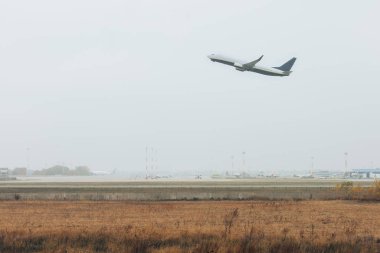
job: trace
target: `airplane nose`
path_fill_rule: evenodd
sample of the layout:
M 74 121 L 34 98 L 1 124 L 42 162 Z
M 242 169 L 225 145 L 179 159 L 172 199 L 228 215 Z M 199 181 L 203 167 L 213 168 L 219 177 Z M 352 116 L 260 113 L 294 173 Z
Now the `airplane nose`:
M 213 59 L 214 55 L 215 54 L 211 54 L 207 56 L 209 59 Z

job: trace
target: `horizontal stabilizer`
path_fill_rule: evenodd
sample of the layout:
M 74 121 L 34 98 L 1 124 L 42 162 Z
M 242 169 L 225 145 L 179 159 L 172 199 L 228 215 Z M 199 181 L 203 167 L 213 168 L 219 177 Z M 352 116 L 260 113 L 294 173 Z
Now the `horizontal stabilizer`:
M 251 68 L 255 66 L 263 57 L 263 54 L 261 57 L 254 61 L 244 64 L 242 65 L 246 68 Z

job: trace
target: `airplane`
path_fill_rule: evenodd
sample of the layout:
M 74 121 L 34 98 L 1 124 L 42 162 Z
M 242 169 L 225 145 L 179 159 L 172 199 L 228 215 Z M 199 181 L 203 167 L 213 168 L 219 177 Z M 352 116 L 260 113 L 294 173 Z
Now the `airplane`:
M 115 168 L 112 172 L 106 171 L 91 171 L 91 174 L 95 176 L 101 176 L 112 175 L 116 173 L 116 169 Z
M 249 71 L 254 72 L 265 75 L 272 76 L 288 76 L 292 73 L 291 69 L 293 65 L 296 60 L 295 56 L 287 62 L 281 66 L 277 67 L 262 67 L 255 65 L 263 58 L 263 54 L 260 58 L 251 62 L 246 63 L 242 63 L 242 62 L 231 58 L 225 57 L 221 55 L 212 54 L 207 57 L 212 61 L 217 62 L 235 67 L 236 70 L 244 72 L 245 71 Z

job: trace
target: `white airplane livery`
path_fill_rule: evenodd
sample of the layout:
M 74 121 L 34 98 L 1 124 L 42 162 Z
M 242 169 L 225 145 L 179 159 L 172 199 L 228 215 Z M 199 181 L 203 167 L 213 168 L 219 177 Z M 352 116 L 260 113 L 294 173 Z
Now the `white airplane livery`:
M 254 72 L 265 75 L 274 76 L 288 76 L 292 73 L 291 69 L 293 65 L 296 60 L 296 58 L 294 57 L 280 67 L 263 67 L 255 65 L 264 57 L 262 56 L 254 61 L 246 63 L 242 63 L 242 62 L 234 59 L 219 55 L 213 54 L 212 54 L 207 57 L 211 60 L 211 61 L 220 63 L 235 67 L 236 70 L 244 72 L 245 71 L 249 71 Z

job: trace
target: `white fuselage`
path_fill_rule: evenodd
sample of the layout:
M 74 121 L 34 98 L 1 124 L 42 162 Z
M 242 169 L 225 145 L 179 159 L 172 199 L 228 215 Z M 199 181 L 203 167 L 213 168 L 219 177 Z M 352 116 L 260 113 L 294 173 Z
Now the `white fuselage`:
M 283 71 L 275 68 L 258 66 L 257 65 L 251 66 L 249 66 L 241 61 L 220 55 L 213 54 L 208 56 L 209 59 L 214 62 L 218 62 L 224 64 L 235 67 L 236 70 L 241 71 L 249 71 L 271 76 L 287 76 L 292 72 L 290 71 Z

